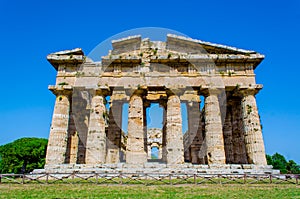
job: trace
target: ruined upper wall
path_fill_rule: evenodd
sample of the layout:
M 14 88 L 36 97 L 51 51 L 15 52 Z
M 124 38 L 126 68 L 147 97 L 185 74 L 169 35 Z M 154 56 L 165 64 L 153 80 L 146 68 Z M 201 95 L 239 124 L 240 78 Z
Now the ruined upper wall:
M 79 48 L 72 50 L 53 53 L 47 56 L 48 61 L 54 66 L 57 71 L 57 85 L 67 85 L 74 86 L 76 81 L 79 85 L 87 87 L 100 85 L 129 87 L 141 85 L 154 86 L 166 86 L 170 85 L 185 86 L 197 86 L 209 83 L 215 81 L 214 78 L 221 78 L 225 86 L 246 85 L 252 85 L 256 84 L 254 70 L 264 58 L 264 56 L 254 51 L 240 49 L 232 47 L 174 35 L 167 34 L 166 42 L 160 41 L 152 41 L 148 38 L 142 39 L 141 35 L 132 36 L 112 41 L 113 50 L 109 52 L 107 56 L 103 56 L 101 62 L 95 62 L 85 57 L 83 51 Z

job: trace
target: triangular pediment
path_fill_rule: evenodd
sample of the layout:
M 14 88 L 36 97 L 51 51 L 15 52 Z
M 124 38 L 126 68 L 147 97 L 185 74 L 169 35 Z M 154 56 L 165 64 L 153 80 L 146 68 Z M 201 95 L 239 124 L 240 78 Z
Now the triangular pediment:
M 171 51 L 176 52 L 180 54 L 240 54 L 244 55 L 255 54 L 260 54 L 254 51 L 242 49 L 230 46 L 219 44 L 204 41 L 190 38 L 176 35 L 172 34 L 168 34 L 167 37 L 166 42 L 156 41 L 151 41 L 147 37 L 146 39 L 142 39 L 141 35 L 137 35 L 119 39 L 117 40 L 112 41 L 113 50 L 111 54 L 116 55 L 124 53 L 129 53 L 133 51 L 137 51 L 142 49 L 146 49 L 145 44 L 149 44 L 149 48 L 160 50 Z
M 257 52 L 249 50 L 240 49 L 235 47 L 228 46 L 220 44 L 217 44 L 200 40 L 179 36 L 172 34 L 168 34 L 167 36 L 167 40 L 166 45 L 167 49 L 172 50 L 179 52 L 185 53 L 196 54 L 206 53 L 211 54 L 256 54 Z
M 106 65 L 112 63 L 138 62 L 145 63 L 149 62 L 156 63 L 162 63 L 178 61 L 184 62 L 184 60 L 192 61 L 197 61 L 210 60 L 216 62 L 230 63 L 237 62 L 241 63 L 250 62 L 253 64 L 254 68 L 264 59 L 264 55 L 251 50 L 246 50 L 234 47 L 204 41 L 171 34 L 168 34 L 166 41 L 152 41 L 148 38 L 142 39 L 141 35 L 132 36 L 112 41 L 113 50 L 106 56 L 102 56 L 102 62 Z
M 102 57 L 101 65 L 109 65 L 112 63 L 166 63 L 171 62 L 198 61 L 209 60 L 222 63 L 244 63 L 248 62 L 252 64 L 254 68 L 264 59 L 264 55 L 251 50 L 246 50 L 221 44 L 217 44 L 200 40 L 190 38 L 171 34 L 167 34 L 166 41 L 153 41 L 148 38 L 144 38 L 140 35 L 136 35 L 116 40 L 112 40 L 112 45 L 113 49 L 109 51 L 107 55 Z M 83 52 L 80 48 L 78 48 L 71 50 L 61 51 L 48 55 L 47 58 L 56 69 L 60 63 L 83 63 L 86 59 Z

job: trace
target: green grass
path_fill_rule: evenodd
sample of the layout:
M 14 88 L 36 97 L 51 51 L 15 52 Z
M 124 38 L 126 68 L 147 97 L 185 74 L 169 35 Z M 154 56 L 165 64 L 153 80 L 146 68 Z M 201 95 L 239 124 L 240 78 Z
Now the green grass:
M 227 185 L 180 185 L 172 186 L 168 185 L 162 186 L 126 185 L 118 186 L 120 185 L 106 185 L 84 184 L 51 184 L 47 185 L 33 184 L 26 184 L 22 185 L 16 184 L 0 184 L 0 198 L 173 198 L 249 198 L 300 198 L 300 185 L 276 185 L 272 184 L 268 185 L 267 184 L 259 185 L 239 185 L 235 184 Z
M 81 184 L 114 185 L 122 184 L 125 185 L 167 185 L 202 184 L 206 185 L 207 184 L 257 184 L 282 184 L 280 185 L 288 184 L 298 184 L 295 178 L 283 180 L 275 178 L 276 177 L 270 178 L 265 176 L 258 178 L 252 176 L 245 179 L 243 177 L 237 178 L 238 177 L 232 178 L 226 177 L 224 178 L 216 176 L 211 178 L 201 177 L 199 176 L 195 178 L 195 180 L 193 176 L 182 176 L 179 178 L 174 176 L 170 179 L 168 175 L 164 176 L 160 176 L 160 178 L 152 176 L 147 176 L 147 179 L 144 179 L 140 176 L 134 177 L 130 175 L 125 175 L 121 178 L 117 176 L 100 176 L 96 179 L 94 176 L 90 176 L 90 178 L 86 178 L 89 176 L 73 176 L 69 175 L 64 178 L 57 176 L 59 178 L 55 178 L 50 175 L 47 182 L 45 176 L 28 177 L 23 180 L 22 178 L 18 177 L 3 177 L 0 181 L 4 184 L 22 184 L 23 182 L 26 184 Z

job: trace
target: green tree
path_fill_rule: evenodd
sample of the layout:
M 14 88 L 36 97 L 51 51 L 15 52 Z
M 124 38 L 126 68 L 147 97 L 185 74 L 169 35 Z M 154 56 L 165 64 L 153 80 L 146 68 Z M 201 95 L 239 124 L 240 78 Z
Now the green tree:
M 47 139 L 37 138 L 22 138 L 10 143 L 0 146 L 0 173 L 15 173 L 30 172 L 34 169 L 43 168 L 45 163 L 46 150 L 47 144 Z
M 267 164 L 269 165 L 273 165 L 272 156 L 268 155 L 266 155 Z
M 267 163 L 268 165 L 272 165 L 273 167 L 273 169 L 279 169 L 281 173 L 286 174 L 286 173 L 295 174 L 299 174 L 300 172 L 300 166 L 296 164 L 296 162 L 292 160 L 287 161 L 285 157 L 282 155 L 278 153 L 273 154 L 275 155 L 269 156 L 271 155 L 266 155 Z
M 286 165 L 286 169 L 288 173 L 299 174 L 300 174 L 300 166 L 296 164 L 296 162 L 292 160 L 289 160 Z
M 278 169 L 282 172 L 280 173 L 287 173 L 286 166 L 287 162 L 284 156 L 278 153 L 276 153 L 272 156 L 272 160 L 273 164 L 272 164 L 274 169 Z

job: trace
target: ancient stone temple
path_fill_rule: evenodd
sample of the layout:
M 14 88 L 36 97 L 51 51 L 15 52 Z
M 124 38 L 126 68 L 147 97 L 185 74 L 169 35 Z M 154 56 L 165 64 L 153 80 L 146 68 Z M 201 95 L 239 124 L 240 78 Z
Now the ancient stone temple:
M 56 98 L 47 151 L 46 168 L 53 168 L 58 165 L 69 165 L 69 168 L 85 168 L 90 167 L 97 168 L 101 165 L 117 164 L 128 165 L 147 165 L 151 158 L 151 148 L 157 147 L 160 164 L 169 165 L 201 165 L 206 168 L 211 165 L 222 165 L 226 168 L 230 165 L 254 165 L 267 166 L 261 125 L 255 96 L 262 88 L 262 84 L 256 84 L 254 70 L 265 57 L 257 52 L 202 41 L 174 35 L 168 34 L 165 41 L 155 41 L 139 36 L 133 36 L 112 41 L 112 50 L 98 62 L 92 60 L 79 48 L 49 54 L 47 59 L 57 71 L 56 85 L 48 86 Z M 162 118 L 163 128 L 149 131 L 147 127 L 147 108 L 152 103 L 158 103 L 163 110 L 162 114 L 156 116 Z M 122 128 L 122 122 L 125 116 L 127 121 L 127 133 Z M 187 118 L 187 131 L 183 132 L 183 117 Z M 124 114 L 124 104 L 128 104 L 128 114 Z M 186 115 L 182 109 L 182 105 L 186 106 Z

